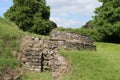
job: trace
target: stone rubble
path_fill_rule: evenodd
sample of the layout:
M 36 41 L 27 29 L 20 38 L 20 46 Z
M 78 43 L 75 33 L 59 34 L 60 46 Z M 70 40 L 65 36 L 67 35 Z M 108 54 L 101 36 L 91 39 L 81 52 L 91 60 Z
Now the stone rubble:
M 71 64 L 68 62 L 70 61 L 68 61 L 62 56 L 58 54 L 56 55 L 55 56 L 52 68 L 51 77 L 52 79 L 50 80 L 55 80 L 59 78 L 66 73 L 69 72 L 70 68 L 71 70 Z
M 19 80 L 21 77 L 23 73 L 21 69 L 20 68 L 16 68 L 13 70 L 9 68 L 6 66 L 0 71 L 0 80 Z

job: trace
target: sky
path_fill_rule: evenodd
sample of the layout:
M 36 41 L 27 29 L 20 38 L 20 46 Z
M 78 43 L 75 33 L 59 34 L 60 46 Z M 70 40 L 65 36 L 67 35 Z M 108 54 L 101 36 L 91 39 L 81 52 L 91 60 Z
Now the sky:
M 69 28 L 79 28 L 83 25 L 88 21 L 92 19 L 92 16 L 94 16 L 94 9 L 100 6 L 101 4 L 102 3 L 98 2 L 98 0 L 46 0 L 48 6 L 49 5 L 51 8 L 51 12 L 50 19 L 56 23 L 58 23 L 56 24 L 60 27 Z M 10 6 L 12 6 L 13 5 L 12 0 L 0 0 L 0 16 L 3 16 L 3 13 L 7 11 L 6 10 L 10 8 Z

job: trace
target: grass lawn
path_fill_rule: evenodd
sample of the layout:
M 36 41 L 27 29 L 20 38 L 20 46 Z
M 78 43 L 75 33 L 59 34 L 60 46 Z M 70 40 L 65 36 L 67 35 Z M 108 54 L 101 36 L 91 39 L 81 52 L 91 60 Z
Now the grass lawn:
M 50 72 L 44 72 L 40 73 L 32 72 L 25 72 L 25 73 L 22 78 L 21 80 L 51 80 L 50 77 Z
M 103 43 L 95 43 L 97 46 L 97 51 L 62 51 L 61 54 L 67 58 L 69 61 L 70 59 L 71 65 L 72 63 L 72 68 L 71 72 L 70 72 L 61 79 L 62 80 L 120 80 L 120 46 L 119 44 Z

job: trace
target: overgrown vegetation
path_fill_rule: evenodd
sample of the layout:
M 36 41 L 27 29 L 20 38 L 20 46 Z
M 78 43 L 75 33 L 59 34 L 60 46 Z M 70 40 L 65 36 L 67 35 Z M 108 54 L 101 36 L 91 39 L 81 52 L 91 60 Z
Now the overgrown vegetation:
M 24 31 L 28 31 L 30 32 L 39 34 L 44 35 L 48 35 L 50 32 L 54 27 L 53 28 L 52 23 L 49 19 L 50 15 L 50 7 L 46 5 L 46 0 L 13 0 L 13 6 L 10 7 L 10 9 L 8 9 L 8 11 L 4 14 L 5 18 L 9 19 L 9 20 L 14 22 L 14 24 L 15 22 L 17 26 Z
M 19 39 L 22 37 L 23 33 L 23 32 L 18 29 L 15 25 L 4 19 L 0 17 L 0 69 L 1 69 L 5 66 L 7 66 L 11 68 L 13 68 L 19 65 L 19 63 L 16 59 L 16 57 L 15 59 L 12 53 L 14 53 L 11 51 L 18 51 L 19 49 Z
M 15 51 L 19 51 L 20 41 L 22 37 L 28 36 L 37 37 L 41 37 L 48 38 L 48 36 L 43 36 L 27 32 L 24 32 L 17 27 L 14 23 L 12 23 L 9 21 L 5 19 L 0 17 L 0 69 L 1 69 L 5 66 L 9 66 L 7 67 L 13 68 L 20 65 L 19 64 L 19 63 L 17 59 L 13 56 L 13 52 Z

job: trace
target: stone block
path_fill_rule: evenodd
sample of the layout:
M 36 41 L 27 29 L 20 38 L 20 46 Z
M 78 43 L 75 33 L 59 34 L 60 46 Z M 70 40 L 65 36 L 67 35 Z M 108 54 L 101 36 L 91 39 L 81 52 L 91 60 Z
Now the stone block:
M 36 72 L 41 72 L 41 69 L 37 68 L 33 70 Z

